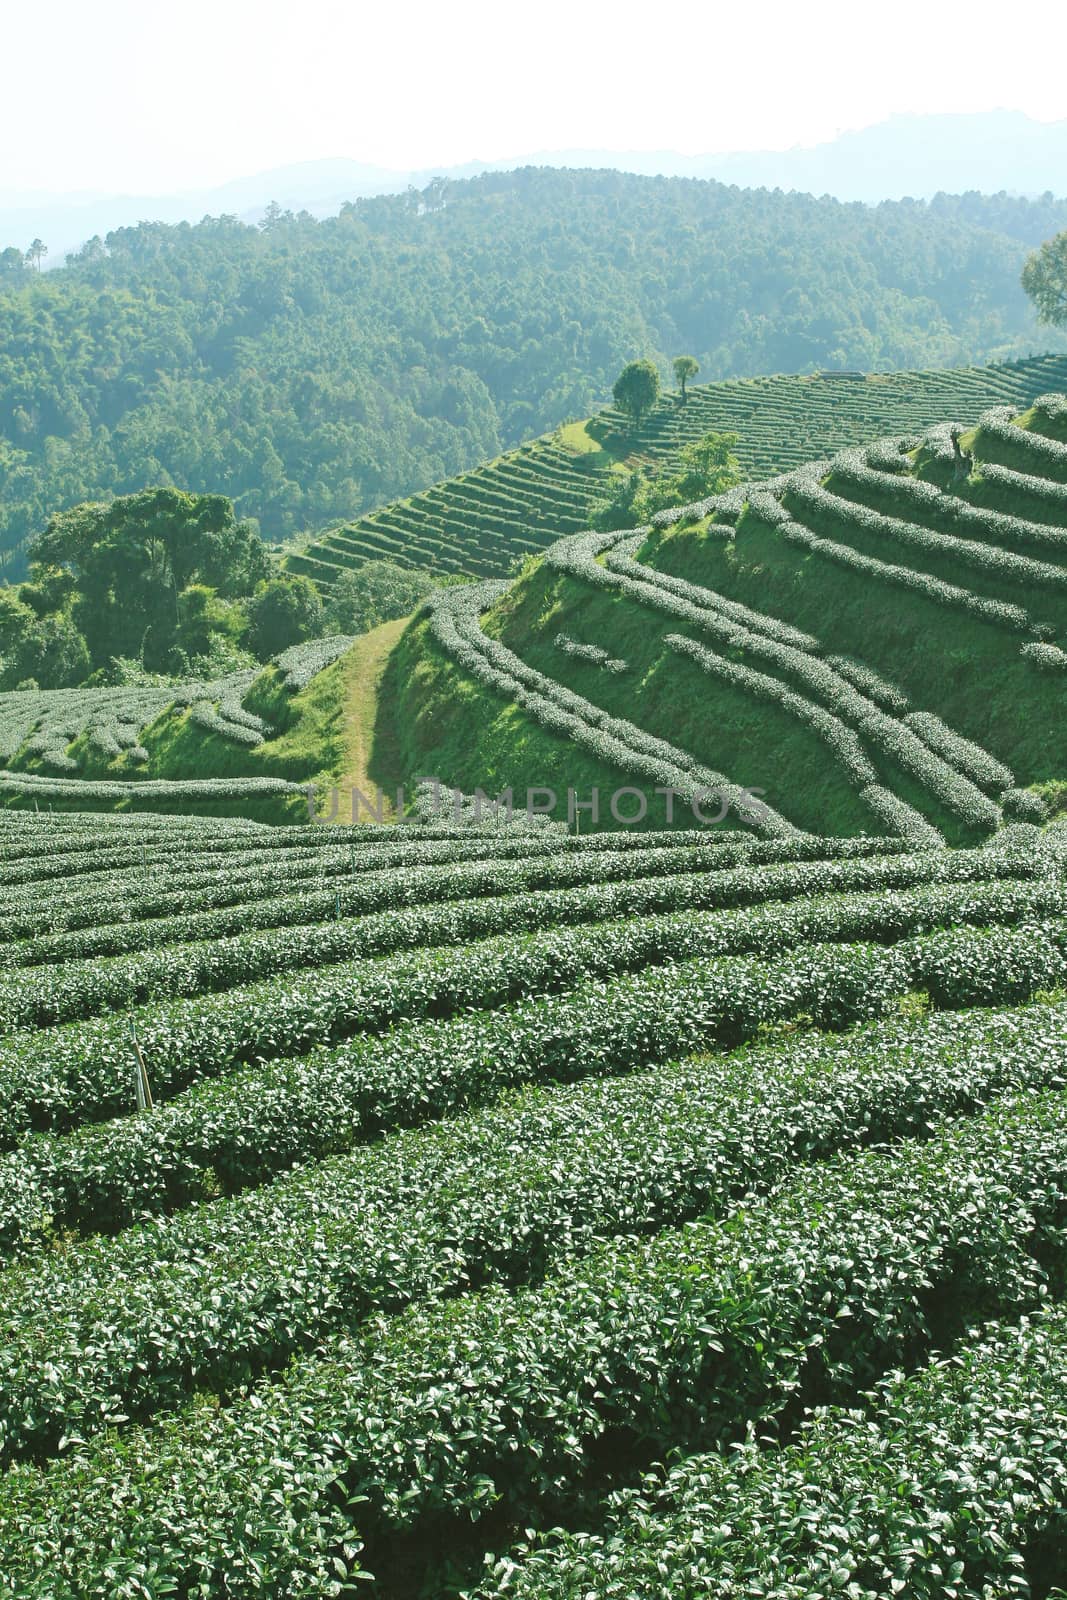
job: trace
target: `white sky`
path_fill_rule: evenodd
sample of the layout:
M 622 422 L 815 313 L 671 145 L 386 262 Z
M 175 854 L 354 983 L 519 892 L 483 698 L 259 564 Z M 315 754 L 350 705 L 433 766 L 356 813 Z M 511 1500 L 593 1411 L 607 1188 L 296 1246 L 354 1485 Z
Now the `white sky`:
M 1031 0 L 1023 9 L 998 0 L 742 0 L 626 5 L 626 0 L 495 0 L 180 0 L 4 0 L 0 37 L 0 192 L 164 192 L 226 180 L 295 161 L 340 156 L 398 169 L 437 167 L 571 147 L 608 150 L 673 149 L 689 154 L 808 145 L 899 112 L 1022 110 L 1043 121 L 1067 116 L 1066 0 Z

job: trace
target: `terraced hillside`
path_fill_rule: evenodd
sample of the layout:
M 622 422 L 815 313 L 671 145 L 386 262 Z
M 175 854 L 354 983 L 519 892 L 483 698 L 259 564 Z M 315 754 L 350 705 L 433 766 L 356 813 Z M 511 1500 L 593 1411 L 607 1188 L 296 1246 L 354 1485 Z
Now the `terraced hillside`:
M 440 572 L 482 575 L 502 573 L 518 558 L 540 551 L 552 539 L 587 526 L 590 505 L 605 490 L 611 457 L 603 450 L 572 451 L 552 436 L 517 449 L 480 468 L 445 481 L 405 500 L 395 502 L 356 521 L 326 532 L 302 550 L 285 556 L 284 565 L 328 589 L 341 571 L 377 558 Z
M 669 821 L 672 788 L 684 811 L 698 789 L 724 795 L 735 819 L 775 835 L 794 827 L 838 836 L 887 831 L 914 842 L 975 843 L 1011 820 L 1041 821 L 1067 799 L 1067 758 L 1062 733 L 1067 688 L 1067 401 L 1049 394 L 1017 418 L 1006 408 L 992 408 L 968 437 L 948 423 L 880 442 L 655 519 L 636 533 L 575 535 L 557 542 L 522 579 L 441 591 L 393 652 L 382 709 L 396 728 L 400 769 L 432 772 L 460 789 L 554 786 L 561 809 L 570 788 L 585 800 L 594 785 L 605 798 L 622 784 L 643 787 L 649 822 Z M 746 790 L 760 791 L 761 806 L 745 805 Z
M 769 476 L 828 452 L 884 434 L 920 428 L 949 415 L 971 416 L 997 404 L 1023 409 L 1041 392 L 1067 386 L 1067 357 L 1047 357 L 987 367 L 862 375 L 783 376 L 732 381 L 692 387 L 685 407 L 672 396 L 662 399 L 635 436 L 620 413 L 610 408 L 583 426 L 568 428 L 322 535 L 303 550 L 286 557 L 286 565 L 328 589 L 340 571 L 381 557 L 439 572 L 494 576 L 506 573 L 516 559 L 541 550 L 558 537 L 587 527 L 591 504 L 607 495 L 611 466 L 628 458 L 664 461 L 686 444 L 712 430 L 739 433 L 738 455 L 746 472 L 756 479 Z
M 24 1600 L 306 1600 L 362 1594 L 371 1600 L 843 1593 L 936 1597 L 1047 1596 L 1066 1566 L 1067 834 L 1019 824 L 974 850 L 919 849 L 900 839 L 759 841 L 734 833 L 479 836 L 413 828 L 374 830 L 339 848 L 333 830 L 197 818 L 46 816 L 0 814 L 0 871 L 7 911 L 0 951 L 0 1594 Z
M 289 648 L 264 669 L 254 668 L 214 682 L 154 683 L 55 690 L 18 690 L 0 693 L 0 804 L 11 806 L 231 811 L 277 821 L 307 815 L 307 785 L 332 775 L 338 761 L 338 726 L 345 696 L 344 657 L 353 639 L 339 635 Z
M 738 455 L 747 474 L 760 480 L 877 436 L 914 431 L 948 416 L 974 416 L 995 404 L 1022 410 L 1039 394 L 1067 384 L 1067 358 L 1051 356 L 985 367 L 862 374 L 829 372 L 816 375 L 759 377 L 690 388 L 688 404 L 680 408 L 672 395 L 661 400 L 640 431 L 640 453 L 653 461 L 671 457 L 681 446 L 713 430 L 739 433 Z M 613 407 L 596 419 L 607 439 L 626 441 L 626 419 Z

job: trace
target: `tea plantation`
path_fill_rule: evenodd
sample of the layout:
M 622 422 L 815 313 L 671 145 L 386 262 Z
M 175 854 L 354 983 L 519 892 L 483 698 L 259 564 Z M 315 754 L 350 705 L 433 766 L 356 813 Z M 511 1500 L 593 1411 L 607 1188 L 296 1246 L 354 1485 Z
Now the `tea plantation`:
M 527 1596 L 1049 1594 L 1067 1559 L 1065 1247 L 1067 1200 L 1067 830 L 1014 823 L 980 846 L 949 851 L 924 839 L 771 837 L 721 829 L 586 836 L 408 826 L 352 832 L 202 817 L 50 815 L 0 814 L 6 936 L 0 950 L 0 1593 L 30 1600 L 142 1600 L 146 1597 Z M 975 793 L 1001 792 L 972 761 Z
M 334 721 L 343 697 L 342 659 L 354 640 L 337 635 L 288 648 L 262 670 L 253 668 L 213 682 L 160 680 L 111 688 L 91 686 L 61 690 L 16 690 L 0 693 L 0 805 L 32 808 L 145 809 L 230 813 L 283 822 L 308 816 L 307 788 L 331 762 L 328 722 Z
M 0 885 L 0 1596 L 24 1600 L 641 1600 L 1054 1598 L 1067 1571 L 1067 775 L 1061 732 L 1067 679 L 1067 399 L 1051 391 L 917 426 L 666 514 L 632 533 L 568 533 L 517 577 L 439 589 L 390 645 L 376 701 L 350 674 L 364 646 L 339 637 L 289 652 L 253 680 L 0 698 Z M 345 695 L 360 693 L 368 775 L 388 785 L 431 773 L 462 790 L 555 785 L 569 817 L 525 827 L 447 805 L 437 819 L 347 829 L 308 821 L 307 786 L 344 770 Z
M 541 551 L 557 537 L 585 529 L 593 502 L 610 496 L 612 467 L 629 459 L 668 463 L 680 448 L 710 432 L 735 431 L 740 437 L 737 454 L 747 475 L 764 478 L 831 451 L 954 416 L 973 417 L 994 404 L 1022 409 L 1042 392 L 1067 386 L 1067 357 L 1048 356 L 984 367 L 886 373 L 759 377 L 689 387 L 685 406 L 673 394 L 662 398 L 637 431 L 616 409 L 505 454 L 496 460 L 329 531 L 286 559 L 286 565 L 328 590 L 340 571 L 380 558 L 441 572 L 489 577 L 506 573 L 516 559 Z
M 383 697 L 408 769 L 433 770 L 461 788 L 555 785 L 561 808 L 571 787 L 589 826 L 615 826 L 607 801 L 621 785 L 645 785 L 649 824 L 666 824 L 700 789 L 728 796 L 734 821 L 776 837 L 795 829 L 839 836 L 890 833 L 916 846 L 977 844 L 1011 821 L 1041 823 L 1067 806 L 1067 759 L 1062 732 L 1067 676 L 1067 399 L 1049 393 L 1018 416 L 1005 406 L 987 409 L 971 432 L 948 422 L 862 447 L 656 518 L 636 532 L 578 534 L 558 541 L 514 583 L 494 582 L 439 591 L 393 652 Z M 745 790 L 761 796 L 761 805 L 745 807 Z

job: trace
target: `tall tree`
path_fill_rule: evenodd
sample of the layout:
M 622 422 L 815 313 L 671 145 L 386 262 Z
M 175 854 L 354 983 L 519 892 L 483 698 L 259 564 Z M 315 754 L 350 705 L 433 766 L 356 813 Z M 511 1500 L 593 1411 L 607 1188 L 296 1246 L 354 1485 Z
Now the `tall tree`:
M 658 370 L 649 359 L 631 361 L 626 365 L 613 386 L 613 395 L 617 406 L 629 416 L 635 427 L 640 425 L 641 419 L 655 403 L 659 395 L 660 383 Z
M 675 357 L 672 362 L 673 371 L 681 392 L 681 398 L 683 405 L 687 400 L 687 381 L 696 376 L 699 371 L 699 362 L 691 355 L 681 355 Z
M 192 495 L 170 488 L 159 488 L 101 503 L 86 503 L 52 517 L 44 531 L 31 540 L 29 553 L 36 571 L 55 566 L 73 574 L 76 590 L 73 613 L 87 640 L 95 665 L 117 655 L 136 657 L 152 668 L 163 667 L 179 630 L 179 594 L 193 582 L 205 583 L 227 595 L 248 594 L 269 570 L 269 558 L 254 527 L 235 518 L 232 503 L 221 495 Z
M 1036 308 L 1040 321 L 1051 326 L 1067 326 L 1067 230 L 1044 243 L 1027 261 L 1022 274 L 1022 286 Z
M 40 238 L 35 238 L 26 252 L 26 259 L 34 264 L 37 270 L 41 270 L 42 261 L 48 252 L 47 247 Z
M 615 492 L 610 500 L 599 502 L 593 509 L 592 525 L 605 531 L 645 524 L 657 511 L 694 503 L 730 489 L 741 481 L 741 466 L 735 453 L 737 434 L 711 432 L 687 445 L 679 453 L 676 469 L 670 474 L 643 466 L 617 479 Z
M 307 578 L 300 576 L 276 577 L 261 585 L 249 608 L 249 645 L 262 662 L 290 646 L 316 636 L 322 629 L 323 607 L 317 591 Z

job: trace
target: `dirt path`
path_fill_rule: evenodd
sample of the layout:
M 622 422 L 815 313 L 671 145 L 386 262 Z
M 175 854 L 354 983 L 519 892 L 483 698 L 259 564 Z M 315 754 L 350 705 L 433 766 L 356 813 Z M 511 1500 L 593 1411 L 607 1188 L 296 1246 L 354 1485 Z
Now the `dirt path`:
M 343 794 L 342 812 L 347 814 L 343 820 L 350 820 L 349 804 L 352 789 L 356 788 L 369 798 L 374 797 L 374 786 L 368 772 L 372 757 L 379 687 L 388 658 L 407 625 L 408 619 L 403 618 L 379 626 L 358 639 L 346 659 L 344 728 L 345 768 L 339 783 Z M 384 818 L 393 821 L 393 807 L 387 804 Z M 371 820 L 362 811 L 361 820 Z

